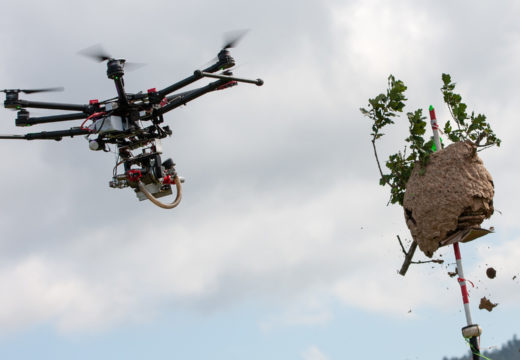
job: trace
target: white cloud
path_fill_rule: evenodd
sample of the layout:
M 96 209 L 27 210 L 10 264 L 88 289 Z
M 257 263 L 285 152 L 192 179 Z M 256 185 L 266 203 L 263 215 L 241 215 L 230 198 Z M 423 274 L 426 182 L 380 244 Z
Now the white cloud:
M 0 269 L 0 280 L 2 297 L 0 297 L 0 332 L 6 332 L 19 329 L 38 323 L 56 322 L 58 328 L 63 331 L 75 331 L 79 329 L 105 329 L 107 324 L 117 323 L 123 318 L 133 318 L 131 311 L 134 306 L 134 298 L 125 293 L 119 288 L 110 287 L 110 283 L 101 283 L 89 282 L 85 275 L 71 273 L 69 268 L 41 256 L 34 255 L 20 260 L 15 263 Z
M 348 182 L 310 194 L 307 198 L 288 201 L 283 197 L 264 197 L 261 201 L 252 194 L 244 194 L 213 212 L 211 204 L 206 214 L 199 214 L 198 221 L 163 223 L 161 227 L 142 228 L 140 222 L 128 224 L 124 231 L 117 225 L 91 229 L 59 250 L 18 258 L 0 272 L 3 279 L 9 279 L 2 308 L 4 328 L 16 325 L 55 321 L 63 331 L 80 331 L 109 327 L 124 321 L 134 321 L 151 317 L 159 305 L 171 301 L 194 311 L 214 311 L 254 297 L 258 301 L 268 301 L 289 309 L 266 320 L 263 326 L 324 324 L 331 319 L 330 300 L 336 298 L 351 306 L 394 314 L 404 314 L 410 306 L 433 305 L 431 285 L 412 273 L 405 280 L 394 273 L 401 259 L 394 236 L 383 230 L 394 227 L 396 232 L 403 228 L 391 224 L 400 221 L 401 215 L 397 209 L 377 206 L 382 199 L 374 194 L 373 184 Z
M 318 347 L 314 346 L 311 346 L 303 352 L 302 351 L 302 356 L 303 360 L 326 360 L 329 358 L 323 354 Z
M 219 309 L 249 299 L 279 304 L 281 311 L 265 321 L 268 326 L 323 324 L 332 318 L 330 303 L 338 299 L 346 306 L 400 316 L 412 308 L 430 306 L 440 310 L 460 302 L 458 290 L 439 296 L 448 280 L 444 272 L 414 265 L 404 279 L 395 273 L 403 259 L 394 234 L 408 235 L 399 207 L 385 207 L 389 190 L 378 186 L 378 175 L 369 142 L 369 125 L 357 109 L 383 89 L 389 72 L 411 82 L 409 98 L 416 103 L 439 99 L 440 68 L 454 65 L 448 56 L 431 57 L 430 46 L 439 54 L 458 55 L 446 29 L 419 4 L 405 0 L 387 5 L 382 1 L 358 1 L 332 9 L 312 4 L 315 16 L 310 24 L 305 14 L 276 13 L 278 24 L 270 16 L 254 30 L 253 40 L 240 55 L 250 56 L 254 72 L 241 68 L 237 75 L 264 77 L 263 88 L 240 86 L 226 94 L 214 94 L 168 117 L 177 137 L 165 141 L 165 149 L 174 156 L 179 172 L 189 174 L 182 205 L 170 213 L 136 201 L 132 191 L 106 189 L 112 165 L 111 155 L 89 152 L 83 139 L 46 143 L 0 143 L 8 176 L 2 177 L 4 211 L 2 215 L 0 325 L 6 331 L 48 321 L 67 331 L 104 328 L 121 322 L 147 319 L 168 303 L 194 311 Z M 466 74 L 459 83 L 463 88 L 489 90 L 473 101 L 494 103 L 491 109 L 508 141 L 492 158 L 497 187 L 497 205 L 508 219 L 500 222 L 506 232 L 516 227 L 517 171 L 515 139 L 519 125 L 514 120 L 517 79 L 505 84 L 507 91 L 478 84 L 480 71 Z M 47 56 L 47 49 L 39 51 L 28 35 L 19 53 L 37 53 L 26 58 L 47 60 L 37 68 L 2 59 L 12 78 L 38 87 L 60 85 L 48 82 L 51 69 L 60 69 L 52 80 L 63 79 L 74 91 L 62 95 L 72 101 L 113 93 L 112 85 L 105 79 L 104 68 L 74 58 L 75 39 L 52 45 L 72 53 L 57 60 Z M 147 54 L 159 54 L 146 72 L 128 75 L 129 86 L 161 86 L 191 73 L 197 58 L 216 55 L 208 50 L 218 38 L 213 28 L 203 30 L 192 38 L 179 39 L 189 15 L 163 26 L 154 12 L 151 28 L 162 27 L 160 43 L 148 42 Z M 511 243 L 482 254 L 482 263 L 496 263 L 500 274 L 514 275 L 518 246 Z M 511 304 L 519 300 L 508 281 L 496 279 L 498 301 Z M 81 40 L 85 45 L 106 35 L 103 14 L 95 17 L 101 26 L 91 26 Z M 116 51 L 131 49 L 137 56 L 143 50 L 118 41 L 127 35 L 126 31 L 111 38 Z M 516 58 L 493 59 L 515 70 Z M 14 132 L 12 124 L 1 123 L 2 132 Z M 182 50 L 164 53 L 165 43 Z M 470 41 L 466 30 L 457 42 Z M 442 22 L 459 26 L 451 17 Z M 398 137 L 387 136 L 392 147 Z M 258 11 L 271 4 L 257 3 Z M 48 95 L 47 100 L 62 99 Z M 516 55 L 517 44 L 510 53 Z

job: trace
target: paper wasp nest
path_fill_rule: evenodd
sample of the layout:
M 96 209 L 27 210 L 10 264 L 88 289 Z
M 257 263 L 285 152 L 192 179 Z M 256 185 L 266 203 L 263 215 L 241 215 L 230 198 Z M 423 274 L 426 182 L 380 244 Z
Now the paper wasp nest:
M 419 165 L 415 166 L 407 184 L 403 205 L 407 225 L 411 232 L 413 238 L 426 256 L 431 257 L 444 239 L 460 230 L 479 226 L 485 218 L 489 218 L 494 212 L 493 204 L 494 188 L 491 176 L 476 153 L 474 144 L 467 142 L 456 142 L 438 152 L 431 154 L 428 164 L 423 168 Z

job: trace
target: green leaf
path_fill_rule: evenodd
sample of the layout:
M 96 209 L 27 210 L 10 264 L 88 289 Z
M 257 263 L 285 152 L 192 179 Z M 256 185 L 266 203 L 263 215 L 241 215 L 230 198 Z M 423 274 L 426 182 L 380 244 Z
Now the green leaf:
M 448 74 L 443 73 L 442 76 L 442 80 L 445 86 L 446 86 L 451 83 L 451 76 Z
M 448 135 L 451 133 L 452 129 L 450 121 L 448 120 L 445 124 L 444 129 L 444 133 Z
M 409 134 L 405 139 L 406 145 L 403 152 L 398 152 L 389 156 L 384 164 L 391 173 L 382 176 L 379 181 L 382 186 L 390 185 L 390 203 L 402 205 L 407 182 L 415 165 L 419 164 L 421 173 L 425 172 L 430 155 L 433 151 L 433 138 L 429 137 L 426 141 L 425 135 L 428 129 L 426 119 L 422 114 L 422 109 L 406 113 L 409 123 L 408 130 Z M 443 73 L 441 92 L 456 125 L 456 129 L 452 128 L 453 123 L 448 120 L 444 126 L 444 132 L 449 140 L 453 142 L 463 141 L 467 139 L 478 140 L 481 134 L 486 134 L 486 143 L 480 147 L 495 145 L 500 146 L 501 142 L 492 131 L 484 115 L 476 115 L 472 112 L 468 118 L 467 105 L 463 103 L 461 95 L 454 93 L 455 86 L 450 75 Z M 360 108 L 360 112 L 372 121 L 372 141 L 379 139 L 384 135 L 381 131 L 384 127 L 392 124 L 398 120 L 398 115 L 403 112 L 406 100 L 405 93 L 407 87 L 402 81 L 395 79 L 394 75 L 389 75 L 386 93 L 382 93 L 369 100 L 367 108 Z M 408 148 L 410 153 L 406 154 Z

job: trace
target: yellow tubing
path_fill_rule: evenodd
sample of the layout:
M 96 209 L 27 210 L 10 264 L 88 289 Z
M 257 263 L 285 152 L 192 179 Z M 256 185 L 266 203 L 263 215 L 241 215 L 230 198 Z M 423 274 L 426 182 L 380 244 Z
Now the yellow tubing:
M 165 209 L 172 209 L 176 207 L 180 202 L 182 197 L 182 191 L 181 182 L 178 176 L 174 177 L 175 186 L 176 184 L 177 195 L 175 199 L 172 203 L 168 204 L 162 203 L 149 192 L 144 185 L 139 179 L 138 184 L 138 185 L 141 192 L 143 192 L 148 199 L 153 203 L 158 206 Z

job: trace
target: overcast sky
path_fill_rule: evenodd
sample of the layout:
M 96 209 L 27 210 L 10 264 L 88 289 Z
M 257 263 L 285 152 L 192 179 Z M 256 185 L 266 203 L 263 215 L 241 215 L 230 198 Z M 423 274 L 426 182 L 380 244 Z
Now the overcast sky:
M 66 87 L 63 93 L 23 95 L 31 100 L 82 103 L 114 97 L 116 89 L 106 77 L 106 66 L 77 55 L 78 51 L 100 42 L 115 57 L 148 64 L 124 77 L 129 93 L 165 87 L 189 75 L 215 57 L 228 30 L 251 29 L 232 53 L 238 64 L 236 76 L 264 79 L 264 87 L 244 84 L 207 95 L 165 116 L 174 134 L 163 142 L 165 157 L 172 157 L 185 180 L 183 201 L 177 209 L 166 211 L 137 199 L 131 189 L 110 189 L 114 154 L 92 152 L 82 137 L 55 142 L 1 142 L 3 191 L 0 222 L 0 359 L 277 359 L 322 360 L 368 358 L 439 360 L 444 356 L 460 356 L 468 350 L 459 330 L 466 325 L 458 283 L 446 273 L 454 270 L 452 248 L 438 250 L 446 265 L 413 265 L 405 277 L 396 274 L 403 257 L 395 237 L 410 238 L 400 206 L 387 206 L 389 190 L 378 185 L 379 177 L 370 142 L 370 122 L 360 114 L 368 99 L 385 90 L 389 73 L 407 83 L 408 111 L 435 105 L 441 124 L 449 118 L 440 93 L 442 72 L 450 73 L 470 110 L 486 114 L 503 146 L 480 153 L 495 182 L 495 215 L 484 224 L 495 227 L 496 233 L 462 246 L 466 277 L 476 285 L 469 290 L 473 319 L 483 327 L 482 348 L 499 346 L 517 333 L 520 314 L 520 239 L 518 215 L 520 169 L 517 149 L 520 41 L 520 5 L 515 1 L 305 1 L 99 1 L 29 0 L 2 4 L 0 38 L 4 50 L 0 58 L 1 88 Z M 381 139 L 382 157 L 401 149 L 406 135 L 405 117 Z M 23 129 L 13 126 L 16 113 L 4 108 L 0 134 L 67 128 L 67 123 Z M 500 304 L 491 313 L 478 309 L 478 301 L 483 295 Z M 488 264 L 497 268 L 497 278 L 491 281 L 484 275 Z M 34 117 L 48 113 L 34 108 Z

